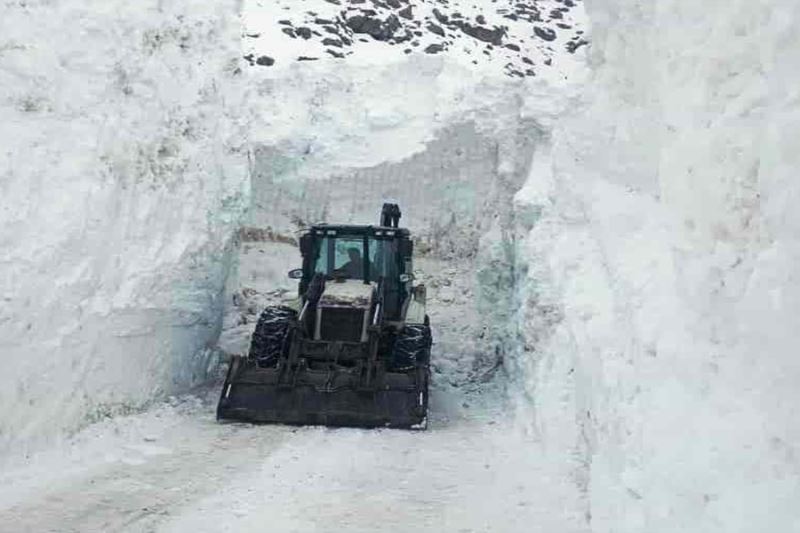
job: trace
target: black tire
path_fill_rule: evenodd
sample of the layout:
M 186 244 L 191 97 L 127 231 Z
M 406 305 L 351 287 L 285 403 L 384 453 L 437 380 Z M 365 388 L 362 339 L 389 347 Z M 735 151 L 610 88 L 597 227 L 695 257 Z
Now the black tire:
M 407 324 L 397 336 L 393 348 L 390 363 L 391 370 L 405 370 L 420 366 L 428 366 L 430 359 L 430 351 L 432 343 L 432 338 L 430 326 L 422 324 Z
M 267 307 L 260 316 L 252 337 L 249 358 L 257 362 L 259 366 L 264 367 L 275 366 L 285 350 L 286 339 L 290 324 L 295 318 L 296 312 L 290 308 L 282 307 Z

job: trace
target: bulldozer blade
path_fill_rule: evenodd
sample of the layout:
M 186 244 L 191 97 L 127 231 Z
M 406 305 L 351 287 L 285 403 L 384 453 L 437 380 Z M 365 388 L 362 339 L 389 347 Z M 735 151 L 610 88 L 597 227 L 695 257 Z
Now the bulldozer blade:
M 372 385 L 368 390 L 360 389 L 358 376 L 353 372 L 345 371 L 315 370 L 302 367 L 294 369 L 291 384 L 281 382 L 286 371 L 279 366 L 272 368 L 261 368 L 254 361 L 236 357 L 231 363 L 217 409 L 217 418 L 262 423 L 278 423 L 294 425 L 312 425 L 425 429 L 428 397 L 428 367 L 417 368 L 404 372 L 378 371 Z

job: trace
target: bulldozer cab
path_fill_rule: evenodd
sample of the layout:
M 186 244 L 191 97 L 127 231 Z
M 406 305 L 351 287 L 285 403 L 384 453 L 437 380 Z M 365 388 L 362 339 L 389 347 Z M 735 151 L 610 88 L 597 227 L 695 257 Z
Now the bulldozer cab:
M 304 297 L 312 278 L 319 273 L 329 280 L 355 280 L 367 284 L 382 284 L 386 319 L 398 320 L 404 302 L 410 293 L 413 247 L 408 230 L 395 227 L 330 225 L 314 225 L 301 239 L 301 252 L 303 259 L 302 275 L 299 286 L 300 297 Z

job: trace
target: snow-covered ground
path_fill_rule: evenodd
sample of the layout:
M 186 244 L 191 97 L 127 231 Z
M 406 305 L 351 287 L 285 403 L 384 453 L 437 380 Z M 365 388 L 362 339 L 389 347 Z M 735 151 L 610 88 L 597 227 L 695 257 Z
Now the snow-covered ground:
M 212 415 L 218 391 L 214 389 L 167 403 L 143 414 L 120 417 L 95 425 L 76 436 L 71 445 L 38 457 L 36 467 L 0 473 L 0 514 L 3 531 L 69 532 L 106 531 L 233 531 L 260 531 L 301 532 L 338 530 L 359 532 L 450 531 L 496 532 L 587 532 L 567 460 L 541 448 L 540 443 L 516 429 L 511 419 L 479 398 L 436 393 L 428 432 L 280 427 L 217 423 Z

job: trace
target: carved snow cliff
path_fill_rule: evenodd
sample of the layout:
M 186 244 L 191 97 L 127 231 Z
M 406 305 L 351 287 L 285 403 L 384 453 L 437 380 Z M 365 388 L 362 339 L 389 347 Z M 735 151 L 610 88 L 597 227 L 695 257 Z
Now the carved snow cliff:
M 220 327 L 224 281 L 232 259 L 231 238 L 248 200 L 245 134 L 241 120 L 243 90 L 238 65 L 239 22 L 236 2 L 75 2 L 8 2 L 0 10 L 0 235 L 0 444 L 0 453 L 36 439 L 53 437 L 110 414 L 127 411 L 206 379 L 207 355 Z

